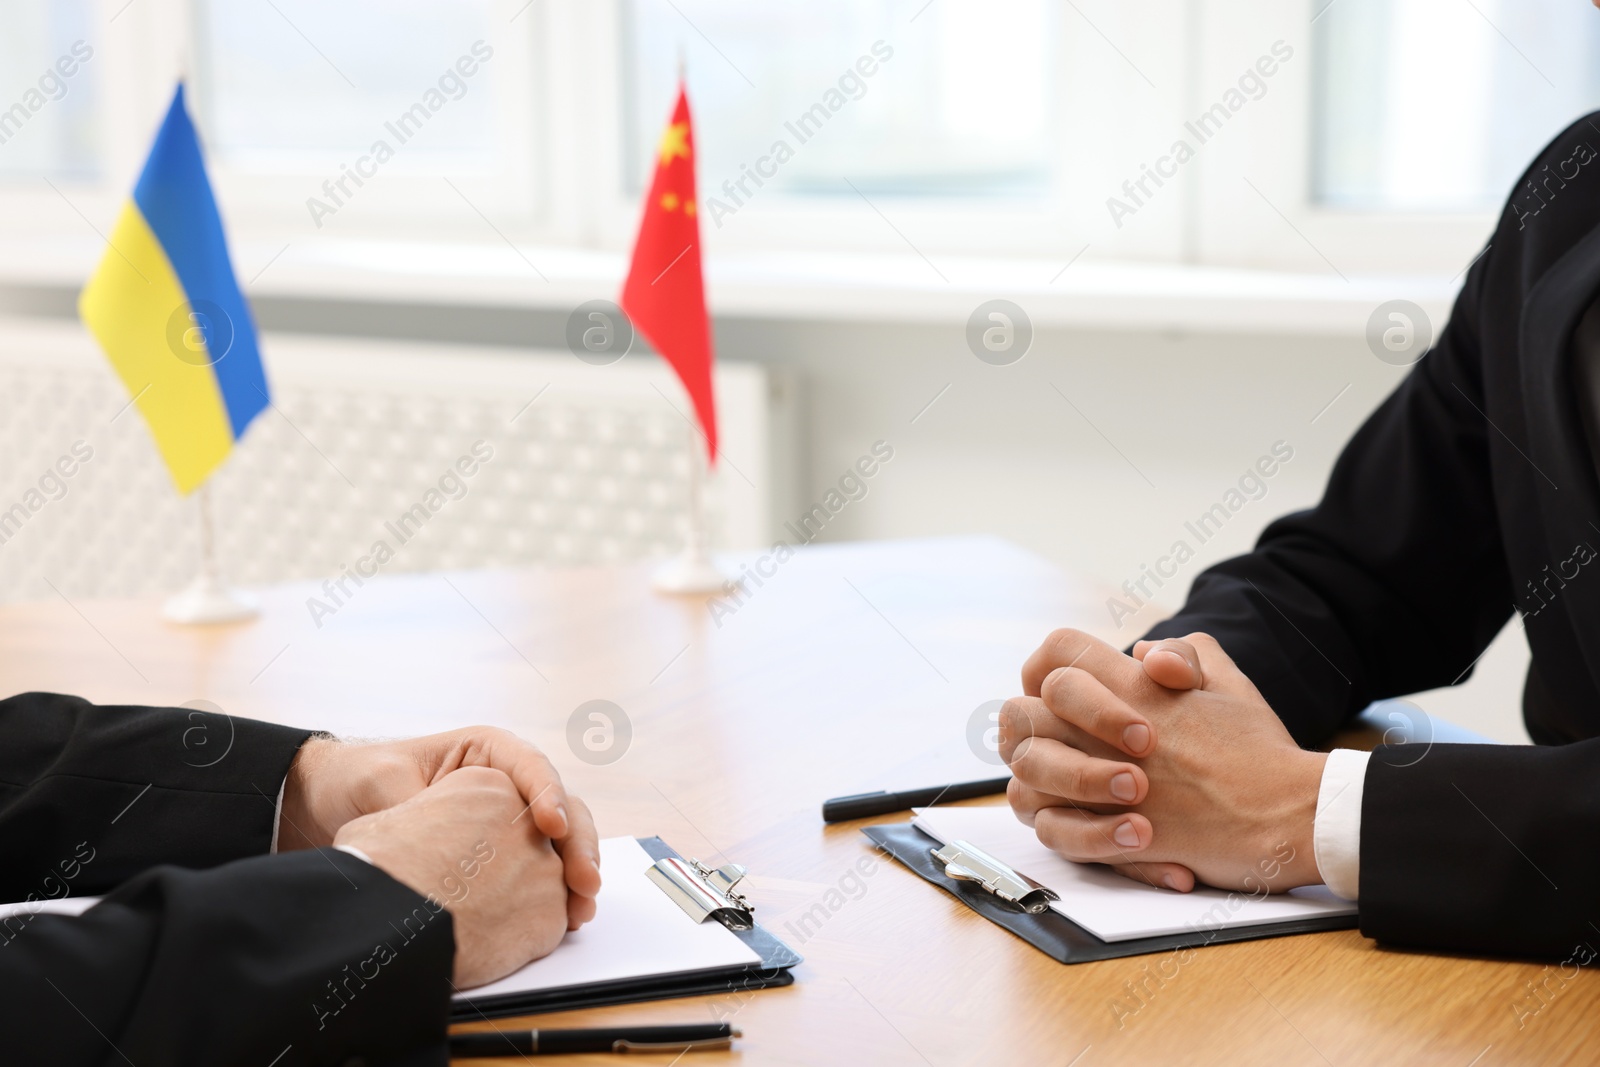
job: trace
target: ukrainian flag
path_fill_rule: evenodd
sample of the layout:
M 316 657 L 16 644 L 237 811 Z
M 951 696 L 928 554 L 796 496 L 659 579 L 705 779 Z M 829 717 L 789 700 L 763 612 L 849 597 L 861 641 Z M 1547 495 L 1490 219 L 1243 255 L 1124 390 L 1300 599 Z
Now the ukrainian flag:
M 142 413 L 178 489 L 187 495 L 224 460 L 251 422 L 270 402 L 251 313 L 234 276 L 221 221 L 180 83 L 134 191 L 117 222 L 100 265 L 79 297 L 79 312 Z

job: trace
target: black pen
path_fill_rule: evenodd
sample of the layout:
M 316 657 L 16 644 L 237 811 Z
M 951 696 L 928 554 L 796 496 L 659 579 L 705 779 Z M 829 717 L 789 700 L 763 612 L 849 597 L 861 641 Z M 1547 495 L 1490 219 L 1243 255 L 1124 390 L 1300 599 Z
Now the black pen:
M 449 1053 L 454 1058 L 644 1051 L 680 1051 L 728 1048 L 741 1032 L 728 1023 L 606 1027 L 606 1028 L 485 1031 L 449 1035 Z
M 1006 777 L 895 792 L 881 791 L 829 799 L 824 802 L 822 812 L 823 820 L 829 823 L 882 815 L 943 802 L 949 802 L 1005 793 L 1011 778 Z

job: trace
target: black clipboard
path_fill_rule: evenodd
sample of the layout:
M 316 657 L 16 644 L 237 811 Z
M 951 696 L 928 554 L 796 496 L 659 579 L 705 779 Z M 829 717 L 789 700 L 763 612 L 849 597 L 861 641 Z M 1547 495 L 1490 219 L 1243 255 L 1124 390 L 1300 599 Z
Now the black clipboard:
M 973 883 L 949 878 L 931 852 L 940 842 L 910 823 L 864 827 L 861 832 L 903 865 L 985 917 L 1061 963 L 1071 964 L 1148 954 L 1222 943 L 1353 928 L 1359 923 L 1355 914 L 1326 916 L 1233 928 L 1200 930 L 1113 942 L 1104 941 L 1052 908 L 1039 914 L 1028 914 Z
M 521 993 L 507 993 L 489 997 L 452 1000 L 450 1016 L 452 1022 L 546 1013 L 642 1001 L 705 995 L 731 995 L 757 989 L 787 986 L 795 981 L 790 969 L 804 961 L 801 955 L 756 923 L 749 930 L 731 930 L 761 958 L 756 964 L 682 973 L 665 976 L 624 979 Z M 659 837 L 637 838 L 639 844 L 652 859 L 682 858 Z

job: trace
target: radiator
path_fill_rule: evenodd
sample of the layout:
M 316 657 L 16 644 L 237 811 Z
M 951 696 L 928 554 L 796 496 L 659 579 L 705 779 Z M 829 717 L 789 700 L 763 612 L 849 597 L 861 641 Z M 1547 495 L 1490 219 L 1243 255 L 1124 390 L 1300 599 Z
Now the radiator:
M 242 586 L 335 576 L 382 539 L 396 548 L 385 572 L 505 566 L 613 564 L 665 556 L 680 549 L 686 531 L 691 409 L 681 386 L 659 358 L 635 353 L 610 366 L 592 366 L 562 352 L 266 335 L 261 344 L 275 403 L 261 414 L 210 483 L 219 559 L 225 580 Z M 136 408 L 87 333 L 75 323 L 7 318 L 0 327 L 0 601 L 154 595 L 175 592 L 193 576 L 198 559 L 198 502 L 178 497 Z M 712 547 L 739 550 L 766 544 L 784 475 L 772 459 L 794 451 L 772 435 L 793 420 L 773 416 L 784 399 L 758 365 L 722 364 L 716 374 L 722 453 L 705 489 Z M 414 518 L 402 547 L 389 532 L 408 514 Z

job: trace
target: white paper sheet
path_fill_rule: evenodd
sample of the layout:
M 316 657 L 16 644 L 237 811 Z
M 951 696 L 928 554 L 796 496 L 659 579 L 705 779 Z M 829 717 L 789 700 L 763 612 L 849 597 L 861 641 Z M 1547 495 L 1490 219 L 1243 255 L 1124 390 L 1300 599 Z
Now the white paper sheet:
M 1288 893 L 1265 896 L 1203 888 L 1183 894 L 1134 882 L 1102 866 L 1069 862 L 1040 843 L 1033 830 L 1018 821 L 1008 806 L 917 808 L 913 823 L 942 844 L 961 838 L 1059 894 L 1052 907 L 1103 940 L 1113 942 L 1200 930 L 1224 929 L 1297 919 L 1354 914 L 1358 906 L 1333 896 L 1324 886 L 1301 887 Z M 1258 881 L 1270 885 L 1258 872 Z
M 718 921 L 697 924 L 644 874 L 654 862 L 634 838 L 621 836 L 600 842 L 602 881 L 595 920 L 575 932 L 569 932 L 553 953 L 498 981 L 456 995 L 456 999 L 478 999 L 628 978 L 659 976 L 760 963 L 760 956 Z
M 617 837 L 600 842 L 602 886 L 595 919 L 577 931 L 567 933 L 559 946 L 549 955 L 500 980 L 456 995 L 456 999 L 476 999 L 510 993 L 530 992 L 618 979 L 660 976 L 760 963 L 759 955 L 716 920 L 697 925 L 644 873 L 654 862 L 633 837 Z M 98 898 L 86 897 L 0 905 L 0 918 L 29 913 L 77 915 L 98 902 Z
M 77 916 L 99 902 L 100 897 L 68 897 L 16 903 L 0 904 L 0 920 L 16 915 L 23 916 L 31 914 L 47 914 Z

